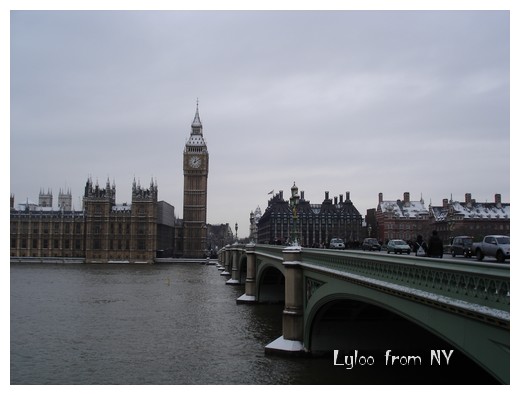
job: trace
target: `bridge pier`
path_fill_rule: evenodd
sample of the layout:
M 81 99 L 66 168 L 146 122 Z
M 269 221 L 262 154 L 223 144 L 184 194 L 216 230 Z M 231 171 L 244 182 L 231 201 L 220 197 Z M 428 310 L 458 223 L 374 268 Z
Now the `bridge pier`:
M 222 271 L 221 271 L 220 275 L 225 276 L 229 276 L 230 274 L 229 269 L 230 271 L 230 256 L 231 254 L 230 245 L 226 245 L 224 252 L 223 266 L 224 270 Z
M 300 355 L 306 353 L 303 345 L 304 323 L 303 314 L 304 310 L 303 301 L 303 270 L 301 266 L 301 247 L 293 247 L 283 249 L 283 264 L 285 271 L 285 306 L 283 312 L 283 321 L 282 336 L 272 342 L 265 347 L 265 354 L 283 354 Z
M 231 275 L 231 277 L 227 282 L 226 280 L 226 284 L 236 285 L 240 283 L 239 274 L 239 267 L 238 269 L 239 264 L 240 254 L 241 250 L 236 247 L 232 251 Z
M 223 266 L 224 258 L 224 254 L 221 249 L 218 253 L 217 258 L 217 265 L 216 263 L 217 270 L 222 271 L 224 270 Z
M 256 303 L 256 269 L 255 248 L 255 244 L 247 244 L 246 247 L 247 265 L 247 269 L 245 287 L 245 293 L 236 300 L 237 304 L 244 303 Z

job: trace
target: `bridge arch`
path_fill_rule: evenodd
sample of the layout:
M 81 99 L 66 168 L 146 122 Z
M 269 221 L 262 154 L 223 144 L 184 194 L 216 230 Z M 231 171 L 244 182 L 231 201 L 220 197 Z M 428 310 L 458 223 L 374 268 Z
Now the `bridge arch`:
M 370 290 L 351 284 L 346 286 L 351 292 L 333 292 L 334 286 L 325 284 L 309 298 L 305 311 L 305 335 L 304 342 L 306 349 L 312 353 L 322 354 L 336 349 L 351 350 L 378 350 L 383 353 L 388 349 L 417 351 L 421 349 L 429 364 L 429 350 L 452 348 L 458 350 L 463 359 L 471 364 L 475 372 L 482 373 L 491 380 L 500 380 L 495 371 L 489 370 L 489 359 L 493 358 L 496 364 L 497 350 L 504 354 L 502 346 L 508 342 L 498 328 L 489 339 L 490 327 L 485 323 L 477 323 L 470 317 L 464 317 L 440 310 L 433 306 L 427 307 L 392 295 L 370 294 Z M 464 369 L 470 369 L 465 364 Z
M 241 254 L 239 259 L 238 270 L 238 282 L 241 284 L 245 284 L 246 280 L 247 272 L 247 255 L 245 254 Z
M 260 266 L 257 274 L 258 278 L 257 299 L 258 303 L 283 303 L 285 299 L 285 277 L 283 272 L 279 268 L 274 265 L 266 263 Z
M 336 349 L 349 350 L 384 350 L 388 349 L 403 350 L 417 348 L 417 344 L 426 345 L 433 348 L 438 348 L 445 343 L 436 336 L 411 320 L 403 316 L 384 305 L 348 294 L 335 294 L 329 296 L 316 305 L 316 311 L 309 326 L 309 348 L 313 354 L 318 354 Z

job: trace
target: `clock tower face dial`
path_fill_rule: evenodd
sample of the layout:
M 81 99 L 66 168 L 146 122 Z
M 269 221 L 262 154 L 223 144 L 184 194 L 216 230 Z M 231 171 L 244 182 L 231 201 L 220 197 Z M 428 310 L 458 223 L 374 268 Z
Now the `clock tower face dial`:
M 200 157 L 196 156 L 191 156 L 189 159 L 189 166 L 193 168 L 198 168 L 200 167 L 202 162 Z

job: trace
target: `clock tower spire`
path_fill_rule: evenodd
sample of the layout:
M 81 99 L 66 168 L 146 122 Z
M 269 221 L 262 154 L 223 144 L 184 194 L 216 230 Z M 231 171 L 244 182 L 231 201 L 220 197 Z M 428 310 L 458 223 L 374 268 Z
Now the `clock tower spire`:
M 203 129 L 199 114 L 198 98 L 197 103 L 195 116 L 191 125 L 191 134 L 185 146 L 183 155 L 184 185 L 183 224 L 183 234 L 184 246 L 183 244 L 184 257 L 197 258 L 205 257 L 207 249 L 207 181 L 209 169 L 209 155 L 206 143 L 203 136 Z

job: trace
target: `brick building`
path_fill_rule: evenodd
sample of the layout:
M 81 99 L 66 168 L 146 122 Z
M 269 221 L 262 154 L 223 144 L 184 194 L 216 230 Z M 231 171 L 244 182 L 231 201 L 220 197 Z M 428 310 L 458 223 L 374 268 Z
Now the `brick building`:
M 403 199 L 391 200 L 383 200 L 383 194 L 379 192 L 379 202 L 375 214 L 376 232 L 372 235 L 385 244 L 389 239 L 401 239 L 407 241 L 414 241 L 419 234 L 427 240 L 432 231 L 436 230 L 444 243 L 448 244 L 453 237 L 462 235 L 473 236 L 477 241 L 487 234 L 497 234 L 510 235 L 510 204 L 501 202 L 501 194 L 495 194 L 494 202 L 477 202 L 471 197 L 471 193 L 466 193 L 464 202 L 459 202 L 452 199 L 443 199 L 442 206 L 425 205 L 424 200 L 411 201 L 409 192 L 404 192 Z
M 410 192 L 404 192 L 403 199 L 391 200 L 383 200 L 383 193 L 379 193 L 378 204 L 376 211 L 376 219 L 377 223 L 376 230 L 376 234 L 372 237 L 377 237 L 381 242 L 385 243 L 391 239 L 401 239 L 407 241 L 414 240 L 418 234 L 427 235 L 429 231 L 429 210 L 424 203 L 423 199 L 416 201 L 410 200 Z
M 446 241 L 455 236 L 464 235 L 471 236 L 480 241 L 486 234 L 493 234 L 510 235 L 510 204 L 502 202 L 501 194 L 495 194 L 493 202 L 477 202 L 472 198 L 471 193 L 466 193 L 464 202 L 460 202 L 445 198 L 443 202 L 442 206 L 430 206 L 430 215 L 431 229 L 437 230 L 441 238 Z

